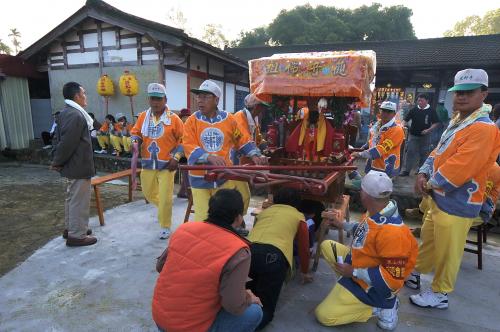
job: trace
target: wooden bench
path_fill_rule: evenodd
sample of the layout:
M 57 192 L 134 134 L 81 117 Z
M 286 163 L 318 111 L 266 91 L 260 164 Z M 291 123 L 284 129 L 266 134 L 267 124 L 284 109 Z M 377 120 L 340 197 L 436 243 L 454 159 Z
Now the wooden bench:
M 103 210 L 103 206 L 101 202 L 101 198 L 100 194 L 99 185 L 115 180 L 125 177 L 129 177 L 128 190 L 128 201 L 131 202 L 133 198 L 132 189 L 132 172 L 131 168 L 126 170 L 109 174 L 104 176 L 96 177 L 92 178 L 91 183 L 94 190 L 95 197 L 96 207 L 98 214 L 100 225 L 102 226 L 105 224 L 104 219 Z M 137 170 L 137 174 L 139 174 L 141 170 L 139 167 Z

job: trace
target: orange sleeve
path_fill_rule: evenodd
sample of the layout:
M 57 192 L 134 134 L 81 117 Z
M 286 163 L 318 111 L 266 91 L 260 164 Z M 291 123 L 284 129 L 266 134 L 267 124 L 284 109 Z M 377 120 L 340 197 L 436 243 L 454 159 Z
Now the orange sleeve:
M 480 124 L 478 125 L 471 125 L 468 130 L 468 135 L 458 147 L 456 152 L 441 165 L 436 171 L 430 181 L 434 188 L 441 188 L 445 191 L 450 191 L 460 187 L 471 180 L 480 170 L 485 168 L 486 164 L 491 162 L 490 156 L 483 157 L 485 153 L 490 154 L 493 149 L 494 145 L 499 144 L 494 141 L 499 137 L 495 134 L 499 129 Z M 461 139 L 460 136 L 454 139 Z
M 100 127 L 99 131 L 104 132 L 108 132 L 109 128 L 109 124 L 107 122 L 103 122 L 105 123 Z
M 137 121 L 131 130 L 131 136 L 133 141 L 134 139 L 139 141 L 142 140 L 142 135 L 141 131 L 143 123 L 145 119 L 145 116 L 147 112 L 144 112 L 140 113 Z
M 251 137 L 247 122 L 246 115 L 243 111 L 239 111 L 233 115 L 237 123 L 237 125 L 241 132 L 245 134 L 249 137 Z
M 380 141 L 376 148 L 380 155 L 385 159 L 389 154 L 389 153 L 393 148 L 401 145 L 404 139 L 404 133 L 402 129 L 398 127 L 394 127 L 393 130 L 388 130 Z
M 199 134 L 197 131 L 197 125 L 195 116 L 190 116 L 184 124 L 183 131 L 182 141 L 185 155 L 190 165 L 194 164 L 198 159 L 205 151 L 199 145 Z M 191 156 L 195 150 L 199 151 L 191 158 Z
M 231 128 L 232 136 L 233 143 L 236 149 L 238 150 L 248 143 L 252 142 L 250 135 L 245 132 L 245 130 L 240 130 L 240 129 L 237 122 L 232 114 L 228 114 Z

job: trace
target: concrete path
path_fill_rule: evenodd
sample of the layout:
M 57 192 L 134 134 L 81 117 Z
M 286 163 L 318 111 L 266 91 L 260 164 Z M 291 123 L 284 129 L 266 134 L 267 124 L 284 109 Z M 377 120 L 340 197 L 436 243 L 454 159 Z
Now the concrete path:
M 60 237 L 53 239 L 19 266 L 0 279 L 0 331 L 155 331 L 155 326 L 151 318 L 151 297 L 156 280 L 155 259 L 165 248 L 166 241 L 158 239 L 159 227 L 156 221 L 156 209 L 141 200 L 106 211 L 106 226 L 99 228 L 97 218 L 92 218 L 91 225 L 99 240 L 96 245 L 82 248 L 68 248 Z M 486 248 L 483 271 L 476 270 L 476 255 L 465 254 L 456 290 L 450 297 L 450 308 L 446 310 L 421 310 L 408 303 L 409 291 L 403 290 L 400 296 L 402 302 L 398 331 L 487 331 L 500 330 L 500 289 L 497 285 L 500 278 L 500 246 L 493 238 Z M 355 324 L 339 328 L 327 328 L 319 326 L 313 315 L 314 307 L 327 295 L 334 283 L 334 274 L 322 260 L 313 284 L 302 286 L 295 279 L 283 289 L 275 318 L 266 331 L 377 331 L 375 318 L 366 324 Z M 174 214 L 175 226 L 182 222 L 187 200 L 175 198 Z M 429 278 L 425 278 L 423 286 L 429 285 Z

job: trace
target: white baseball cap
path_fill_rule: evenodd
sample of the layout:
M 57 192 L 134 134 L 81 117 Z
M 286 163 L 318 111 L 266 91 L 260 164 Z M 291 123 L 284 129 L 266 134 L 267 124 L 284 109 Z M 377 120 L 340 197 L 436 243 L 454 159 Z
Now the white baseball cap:
M 393 185 L 391 180 L 386 173 L 377 171 L 371 170 L 362 178 L 361 183 L 361 189 L 370 196 L 376 198 L 386 198 L 390 196 L 393 190 Z
M 454 81 L 454 86 L 447 91 L 461 91 L 474 90 L 484 86 L 488 87 L 488 76 L 485 70 L 479 69 L 469 69 L 471 68 L 459 71 L 455 76 Z
M 210 80 L 205 80 L 200 86 L 198 89 L 191 89 L 191 93 L 192 92 L 196 94 L 207 93 L 212 94 L 218 98 L 222 95 L 222 92 L 218 85 L 214 82 Z
M 148 96 L 153 97 L 157 97 L 161 98 L 166 97 L 166 89 L 164 85 L 157 83 L 150 83 L 148 86 L 147 90 Z
M 380 109 L 382 109 L 387 110 L 395 112 L 397 111 L 397 107 L 396 103 L 389 101 L 385 101 L 381 103 Z
M 118 120 L 125 117 L 126 116 L 122 113 L 117 113 L 115 116 L 116 120 Z
M 252 94 L 248 94 L 244 99 L 244 103 L 247 108 L 252 108 L 258 105 L 263 105 L 268 107 L 271 105 L 259 99 L 256 95 L 251 93 Z

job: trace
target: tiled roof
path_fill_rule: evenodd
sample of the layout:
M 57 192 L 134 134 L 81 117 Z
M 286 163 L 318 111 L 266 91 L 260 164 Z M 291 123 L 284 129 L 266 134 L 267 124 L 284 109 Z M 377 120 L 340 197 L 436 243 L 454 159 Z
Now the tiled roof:
M 270 47 L 266 46 L 225 49 L 230 53 L 239 58 L 247 60 L 269 56 L 279 53 L 289 53 L 319 51 L 358 50 L 374 50 L 377 55 L 377 68 L 381 69 L 388 68 L 437 68 L 463 66 L 500 66 L 500 34 L 493 35 L 437 38 L 414 40 L 391 41 L 349 42 L 327 44 L 305 45 L 293 45 Z
M 136 16 L 122 11 L 100 0 L 87 0 L 86 4 L 71 16 L 39 40 L 25 50 L 20 53 L 23 58 L 28 59 L 47 47 L 54 40 L 83 20 L 89 17 L 123 27 L 134 32 L 149 36 L 156 40 L 165 42 L 177 46 L 186 45 L 212 55 L 216 56 L 234 64 L 242 69 L 247 69 L 246 61 L 240 59 L 220 49 L 202 41 L 188 36 L 183 30 L 175 28 Z

